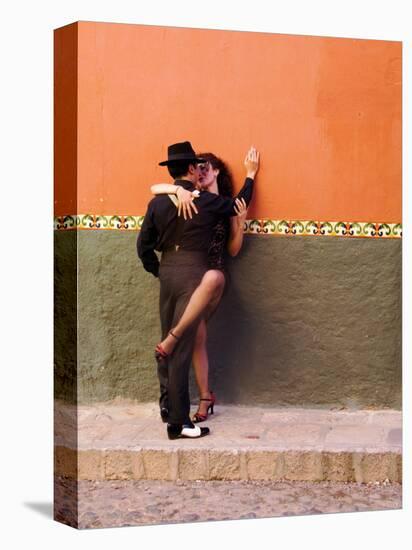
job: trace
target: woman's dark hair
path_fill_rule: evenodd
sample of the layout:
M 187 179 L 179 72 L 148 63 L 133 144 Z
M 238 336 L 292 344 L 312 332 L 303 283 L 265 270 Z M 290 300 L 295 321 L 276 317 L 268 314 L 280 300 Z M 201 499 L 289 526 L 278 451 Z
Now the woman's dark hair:
M 211 153 L 203 153 L 198 155 L 200 157 L 210 162 L 210 163 L 214 169 L 218 169 L 219 173 L 217 177 L 217 182 L 219 194 L 225 197 L 233 198 L 233 189 L 232 176 L 229 169 L 225 163 L 218 157 Z
M 175 179 L 179 178 L 188 174 L 189 169 L 189 165 L 194 164 L 194 162 L 192 161 L 173 161 L 175 162 L 170 162 L 167 166 L 169 173 L 172 177 L 174 179 Z

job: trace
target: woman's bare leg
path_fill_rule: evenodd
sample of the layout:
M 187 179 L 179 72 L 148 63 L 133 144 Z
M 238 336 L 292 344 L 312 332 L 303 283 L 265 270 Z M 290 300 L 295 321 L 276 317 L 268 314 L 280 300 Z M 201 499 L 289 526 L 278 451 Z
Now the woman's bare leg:
M 219 270 L 208 270 L 204 275 L 200 284 L 194 291 L 186 308 L 180 320 L 176 326 L 172 328 L 172 332 L 179 338 L 184 332 L 204 311 L 208 306 L 213 307 L 220 299 L 222 294 L 225 281 L 224 274 Z M 168 355 L 172 352 L 178 340 L 170 334 L 160 343 L 163 349 Z
M 209 365 L 206 345 L 207 335 L 207 330 L 205 321 L 202 319 L 199 325 L 196 336 L 193 354 L 193 364 L 196 382 L 198 387 L 200 398 L 209 398 L 210 396 L 208 381 Z
M 211 403 L 212 394 L 209 389 L 209 364 L 206 344 L 207 342 L 207 333 L 206 322 L 202 319 L 197 331 L 193 356 L 193 364 L 196 382 L 198 387 L 200 400 L 196 413 L 197 414 L 202 416 L 207 415 L 208 409 Z

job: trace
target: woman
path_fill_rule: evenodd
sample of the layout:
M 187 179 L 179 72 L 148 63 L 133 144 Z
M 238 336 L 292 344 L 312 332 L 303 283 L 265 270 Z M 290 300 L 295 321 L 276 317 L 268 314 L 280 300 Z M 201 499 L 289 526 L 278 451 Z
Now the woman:
M 225 254 L 226 250 L 232 257 L 236 256 L 242 247 L 244 224 L 247 214 L 246 203 L 236 199 L 236 206 L 237 216 L 221 218 L 214 228 L 213 237 L 208 250 L 208 270 L 204 275 L 201 282 L 193 294 L 178 324 L 170 331 L 168 335 L 157 347 L 157 351 L 165 356 L 171 354 L 180 337 L 191 323 L 203 313 L 197 332 L 193 354 L 193 363 L 196 381 L 199 390 L 200 400 L 199 407 L 193 418 L 193 422 L 201 422 L 207 419 L 209 411 L 213 414 L 213 409 L 216 399 L 214 393 L 209 390 L 208 376 L 209 366 L 206 344 L 207 336 L 206 322 L 215 310 L 223 294 L 224 289 L 227 284 L 228 273 L 225 269 Z M 233 194 L 232 178 L 228 169 L 222 160 L 211 153 L 198 155 L 207 161 L 199 165 L 201 173 L 199 180 L 201 189 L 231 198 Z M 158 184 L 151 187 L 152 193 L 157 194 L 165 193 L 177 195 L 179 215 L 181 211 L 185 217 L 192 217 L 191 208 L 196 212 L 195 206 L 192 202 L 196 194 L 173 184 Z M 249 177 L 254 177 L 257 173 L 259 162 L 259 153 L 252 147 L 248 153 L 244 163 Z

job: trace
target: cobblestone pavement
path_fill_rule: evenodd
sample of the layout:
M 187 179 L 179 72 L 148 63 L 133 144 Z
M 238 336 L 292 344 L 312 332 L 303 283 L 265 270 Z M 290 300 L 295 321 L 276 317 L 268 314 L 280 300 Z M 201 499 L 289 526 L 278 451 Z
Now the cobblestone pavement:
M 75 524 L 76 494 L 78 490 L 79 528 L 91 528 L 240 519 L 344 512 L 367 511 L 398 509 L 402 507 L 402 486 L 396 483 L 364 484 L 358 483 L 277 481 L 147 481 L 81 481 L 77 484 L 61 477 L 55 481 L 55 518 L 67 523 Z

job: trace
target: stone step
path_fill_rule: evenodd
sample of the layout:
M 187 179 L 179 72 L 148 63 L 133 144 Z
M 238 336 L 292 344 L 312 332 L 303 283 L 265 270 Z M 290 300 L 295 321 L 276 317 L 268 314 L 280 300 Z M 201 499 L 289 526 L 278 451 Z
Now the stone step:
M 75 407 L 57 402 L 55 408 L 55 475 L 88 480 L 140 479 L 163 480 L 259 480 L 375 482 L 402 482 L 402 412 L 393 410 L 340 410 L 252 407 L 217 405 L 214 412 L 204 424 L 212 430 L 209 436 L 200 439 L 168 440 L 165 425 L 161 422 L 156 404 L 115 401 L 110 403 Z

